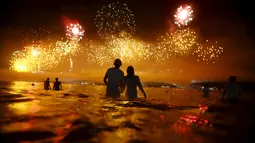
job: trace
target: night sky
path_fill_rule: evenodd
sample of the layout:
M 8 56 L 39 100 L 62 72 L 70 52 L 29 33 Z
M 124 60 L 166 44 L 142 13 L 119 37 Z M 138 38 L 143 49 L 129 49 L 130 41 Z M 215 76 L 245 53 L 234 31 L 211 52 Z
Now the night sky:
M 255 53 L 253 49 L 255 36 L 254 22 L 255 20 L 252 2 L 246 0 L 238 1 L 240 2 L 226 0 L 222 1 L 218 0 L 192 0 L 188 1 L 180 0 L 118 0 L 118 1 L 127 3 L 128 6 L 134 14 L 136 19 L 137 29 L 136 36 L 146 41 L 155 41 L 157 37 L 165 33 L 169 29 L 168 20 L 173 21 L 173 15 L 177 7 L 181 4 L 187 3 L 193 5 L 195 18 L 189 26 L 200 31 L 199 34 L 205 39 L 215 39 L 220 41 L 226 39 L 230 41 L 226 46 L 227 51 L 235 51 L 234 53 L 229 52 L 228 55 L 232 55 L 234 57 L 228 56 L 228 58 L 237 58 L 237 56 L 241 56 L 245 57 L 245 53 L 249 53 L 248 57 L 252 57 Z M 19 1 L 9 0 L 1 4 L 1 18 L 0 29 L 1 33 L 0 38 L 0 68 L 8 68 L 8 61 L 12 52 L 21 48 L 22 33 L 25 32 L 31 28 L 44 28 L 56 35 L 63 35 L 64 29 L 62 18 L 66 17 L 77 20 L 86 28 L 86 35 L 88 38 L 92 38 L 96 37 L 96 29 L 94 24 L 93 24 L 96 13 L 102 6 L 107 4 L 116 0 L 62 0 L 27 0 Z M 252 69 L 253 61 L 248 64 L 243 65 L 249 70 Z M 246 59 L 244 62 L 248 61 L 250 59 Z

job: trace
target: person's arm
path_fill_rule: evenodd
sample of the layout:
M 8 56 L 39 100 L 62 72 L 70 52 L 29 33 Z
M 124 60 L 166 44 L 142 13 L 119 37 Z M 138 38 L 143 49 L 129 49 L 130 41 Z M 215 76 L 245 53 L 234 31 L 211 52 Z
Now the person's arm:
M 147 96 L 144 90 L 140 81 L 140 79 L 138 75 L 137 78 L 137 84 L 140 90 L 144 95 L 145 100 Z
M 48 88 L 51 89 L 50 82 L 48 84 Z
M 105 75 L 103 80 L 105 84 L 107 84 L 107 80 L 108 78 L 107 74 L 108 70 Z
M 62 85 L 63 84 L 59 83 L 60 84 L 59 87 L 60 85 L 60 90 L 62 90 Z
M 125 88 L 125 80 L 124 73 L 122 71 L 119 85 L 120 87 L 120 91 L 121 93 L 124 92 Z
M 53 90 L 55 90 L 55 83 L 53 83 Z

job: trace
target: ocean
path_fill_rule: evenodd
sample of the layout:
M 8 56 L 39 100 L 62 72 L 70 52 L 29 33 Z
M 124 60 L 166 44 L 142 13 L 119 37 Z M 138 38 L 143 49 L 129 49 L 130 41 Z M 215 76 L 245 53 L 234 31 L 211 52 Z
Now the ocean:
M 225 103 L 220 102 L 221 91 L 212 91 L 209 99 L 204 99 L 202 93 L 198 90 L 177 88 L 144 87 L 148 97 L 145 101 L 142 95 L 139 91 L 139 100 L 128 101 L 123 94 L 121 99 L 115 100 L 105 97 L 105 86 L 93 84 L 79 84 L 67 83 L 63 84 L 63 90 L 59 91 L 47 91 L 43 90 L 43 83 L 39 82 L 34 82 L 35 86 L 31 86 L 32 82 L 12 81 L 14 82 L 0 82 L 0 114 L 1 142 L 5 143 L 9 142 L 14 143 L 68 143 L 91 142 L 116 143 L 133 143 L 176 142 L 180 143 L 187 142 L 207 143 L 224 141 L 228 141 L 228 136 L 227 127 L 218 126 L 221 124 L 230 124 L 235 123 L 238 114 L 231 114 L 235 108 Z M 223 113 L 213 110 L 209 112 L 212 106 L 221 107 L 231 109 Z

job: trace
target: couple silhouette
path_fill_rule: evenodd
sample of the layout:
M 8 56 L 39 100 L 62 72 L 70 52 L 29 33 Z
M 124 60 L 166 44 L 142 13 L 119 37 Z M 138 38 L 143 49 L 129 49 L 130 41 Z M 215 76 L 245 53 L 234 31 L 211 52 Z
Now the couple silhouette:
M 145 100 L 146 98 L 147 97 L 145 92 L 140 81 L 139 76 L 135 75 L 134 68 L 131 66 L 130 65 L 127 69 L 127 74 L 128 75 L 124 76 L 124 73 L 120 68 L 122 64 L 121 60 L 120 59 L 116 59 L 114 62 L 114 67 L 108 69 L 104 77 L 104 82 L 106 85 L 106 96 L 114 98 L 120 98 L 120 94 L 126 89 L 126 96 L 131 99 L 137 98 L 137 85 L 144 95 Z

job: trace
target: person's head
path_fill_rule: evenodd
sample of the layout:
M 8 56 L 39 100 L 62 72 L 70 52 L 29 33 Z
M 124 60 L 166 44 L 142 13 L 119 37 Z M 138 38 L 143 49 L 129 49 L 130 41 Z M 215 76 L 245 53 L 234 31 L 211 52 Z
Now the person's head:
M 58 81 L 58 78 L 55 78 L 56 81 Z
M 209 88 L 208 84 L 205 84 L 204 88 Z
M 114 62 L 114 66 L 117 68 L 119 68 L 122 64 L 121 60 L 120 59 L 116 59 Z
M 229 78 L 229 82 L 236 82 L 236 76 L 230 76 Z
M 127 76 L 129 76 L 129 77 L 134 75 L 134 68 L 132 66 L 128 66 L 127 71 Z
M 51 79 L 47 78 L 47 82 L 48 81 Z

